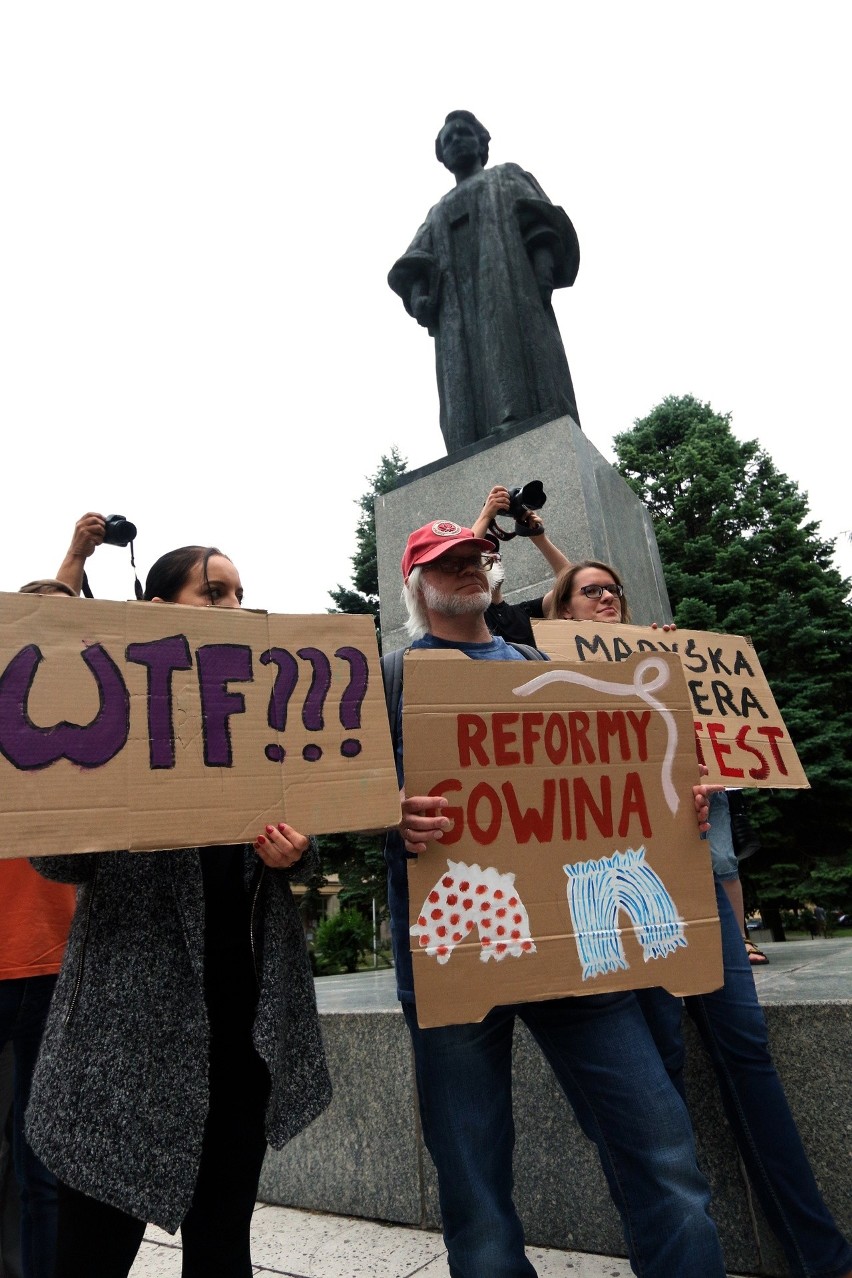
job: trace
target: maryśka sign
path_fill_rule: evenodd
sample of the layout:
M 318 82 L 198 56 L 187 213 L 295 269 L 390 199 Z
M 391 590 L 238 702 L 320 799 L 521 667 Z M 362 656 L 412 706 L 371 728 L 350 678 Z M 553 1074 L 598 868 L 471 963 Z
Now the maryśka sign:
M 719 936 L 708 844 L 699 837 L 692 792 L 698 778 L 690 700 L 678 658 L 663 653 L 590 668 L 567 663 L 479 662 L 454 654 L 415 651 L 405 657 L 403 729 L 406 793 L 445 795 L 452 828 L 424 854 L 408 861 L 411 947 L 419 1024 L 426 1026 L 479 1021 L 496 1005 L 658 985 L 678 994 L 710 991 L 723 983 Z
M 751 642 L 747 637 L 680 629 L 670 632 L 652 631 L 647 627 L 557 620 L 533 622 L 537 646 L 548 655 L 570 661 L 610 661 L 619 663 L 635 653 L 676 652 L 682 664 L 692 706 L 698 754 L 709 770 L 708 781 L 734 788 L 808 788 L 808 782 Z
M 286 821 L 305 834 L 383 827 L 399 821 L 399 801 L 372 617 L 284 616 L 260 612 L 5 594 L 0 604 L 0 857 L 124 849 L 144 850 L 250 841 L 270 822 Z

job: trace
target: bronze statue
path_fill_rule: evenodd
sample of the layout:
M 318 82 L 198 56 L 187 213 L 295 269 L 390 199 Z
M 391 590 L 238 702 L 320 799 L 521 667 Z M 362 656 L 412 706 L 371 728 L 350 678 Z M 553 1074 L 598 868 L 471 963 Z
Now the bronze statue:
M 575 230 L 563 209 L 551 203 L 533 176 L 511 162 L 486 170 L 490 134 L 469 111 L 451 111 L 435 142 L 436 156 L 455 176 L 456 186 L 432 208 L 406 253 L 394 265 L 387 280 L 409 313 L 434 336 L 441 426 L 448 453 L 548 411 L 552 418 L 568 414 L 579 421 L 569 368 L 551 303 L 551 290 L 572 285 L 579 267 L 579 246 Z

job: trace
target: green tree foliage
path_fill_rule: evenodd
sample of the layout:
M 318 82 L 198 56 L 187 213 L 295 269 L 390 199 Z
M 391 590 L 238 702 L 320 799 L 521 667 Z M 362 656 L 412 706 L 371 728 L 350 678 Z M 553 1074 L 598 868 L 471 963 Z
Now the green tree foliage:
M 830 863 L 824 860 L 818 860 L 811 869 L 809 876 L 799 886 L 799 900 L 804 903 L 810 900 L 814 901 L 828 910 L 835 909 L 849 911 L 852 906 L 852 862 L 845 864 Z
M 379 917 L 383 919 L 387 917 L 387 873 L 383 852 L 384 835 L 342 833 L 322 836 L 318 840 L 322 864 L 326 873 L 337 874 L 340 885 L 340 904 L 360 910 L 366 915 L 371 915 L 374 900 Z
M 652 517 L 676 623 L 680 626 L 750 635 L 812 787 L 811 791 L 758 792 L 751 808 L 766 848 L 747 868 L 769 891 L 772 861 L 798 864 L 800 882 L 819 859 L 847 864 L 852 860 L 852 609 L 847 601 L 850 585 L 832 565 L 833 542 L 820 537 L 818 523 L 810 518 L 807 500 L 794 481 L 780 472 L 756 441 L 740 442 L 730 430 L 730 417 L 689 396 L 668 398 L 614 440 L 620 473 L 647 505 Z M 785 876 L 783 896 L 797 896 Z
M 360 957 L 372 948 L 372 929 L 370 923 L 356 910 L 349 909 L 322 921 L 317 927 L 314 939 L 314 950 L 318 967 L 322 973 L 341 969 L 351 974 L 356 971 Z
M 377 471 L 367 479 L 371 487 L 357 500 L 361 510 L 356 532 L 356 550 L 351 560 L 353 567 L 352 586 L 340 586 L 328 592 L 337 607 L 328 611 L 361 614 L 370 613 L 374 616 L 378 631 L 380 623 L 378 575 L 374 503 L 377 496 L 385 494 L 395 488 L 399 476 L 405 472 L 407 463 L 394 446 L 389 455 L 383 455 Z
M 377 554 L 374 503 L 376 497 L 391 492 L 408 463 L 394 446 L 388 455 L 383 455 L 375 473 L 368 478 L 369 488 L 357 501 L 361 511 L 356 532 L 356 550 L 351 560 L 353 567 L 352 586 L 340 586 L 329 592 L 336 606 L 331 612 L 373 614 L 378 631 L 380 620 Z M 338 875 L 341 886 L 340 901 L 370 914 L 374 899 L 381 918 L 387 917 L 387 886 L 383 850 L 383 836 L 343 833 L 318 839 L 325 875 Z

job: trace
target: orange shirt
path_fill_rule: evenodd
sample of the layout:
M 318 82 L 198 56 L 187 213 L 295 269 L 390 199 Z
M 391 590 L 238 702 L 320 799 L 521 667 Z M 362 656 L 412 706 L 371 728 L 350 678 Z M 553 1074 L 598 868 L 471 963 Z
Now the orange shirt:
M 76 900 L 75 885 L 51 882 L 39 875 L 25 859 L 0 860 L 0 981 L 57 973 L 60 968 Z

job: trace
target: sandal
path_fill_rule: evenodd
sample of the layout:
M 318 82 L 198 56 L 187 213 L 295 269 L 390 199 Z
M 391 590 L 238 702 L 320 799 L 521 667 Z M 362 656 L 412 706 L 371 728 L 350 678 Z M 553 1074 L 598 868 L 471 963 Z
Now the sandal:
M 759 949 L 755 943 L 748 938 L 744 938 L 744 942 L 747 956 L 751 965 L 765 965 L 769 964 L 769 960 L 765 954 Z

